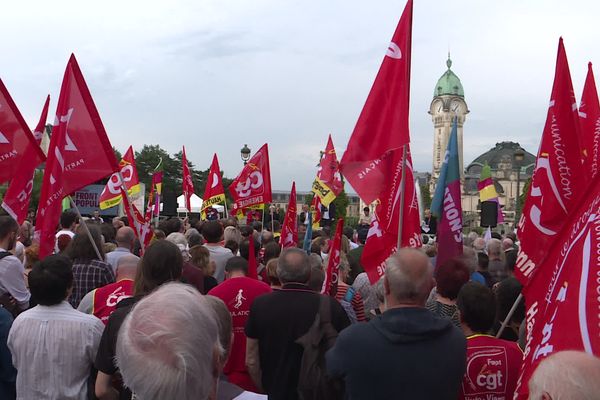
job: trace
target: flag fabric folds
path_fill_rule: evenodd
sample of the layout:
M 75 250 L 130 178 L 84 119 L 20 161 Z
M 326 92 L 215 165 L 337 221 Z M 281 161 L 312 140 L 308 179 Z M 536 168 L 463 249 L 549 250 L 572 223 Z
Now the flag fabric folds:
M 237 213 L 240 208 L 247 208 L 254 205 L 270 203 L 272 199 L 269 158 L 268 153 L 268 145 L 264 144 L 247 163 L 242 170 L 229 187 L 234 202 L 232 207 L 233 213 Z
M 47 159 L 36 221 L 40 239 L 40 259 L 50 254 L 54 246 L 54 234 L 61 210 L 61 202 L 64 197 L 81 188 L 113 173 L 118 167 L 117 161 L 97 110 L 74 55 L 71 55 L 65 73 L 58 102 L 55 120 Z
M 102 210 L 113 207 L 121 203 L 123 198 L 121 188 L 122 184 L 126 188 L 128 195 L 132 196 L 140 192 L 141 189 L 135 162 L 133 147 L 131 145 L 119 163 L 119 167 L 120 175 L 117 173 L 112 174 L 100 195 L 99 202 L 99 206 Z
M 460 173 L 458 147 L 457 132 L 457 119 L 455 117 L 443 163 L 432 202 L 431 209 L 432 214 L 438 219 L 437 230 L 438 256 L 437 254 L 436 265 L 439 266 L 447 260 L 454 257 L 462 255 L 463 248 L 462 231 L 462 214 Z
M 282 249 L 290 247 L 297 247 L 298 237 L 297 215 L 296 196 L 296 191 L 295 182 L 293 182 L 292 185 L 290 196 L 286 213 L 281 230 L 280 242 Z
M 339 277 L 339 268 L 341 260 L 341 245 L 344 223 L 344 219 L 340 218 L 337 223 L 335 235 L 330 249 L 327 264 L 327 269 L 325 279 L 322 287 L 321 294 L 335 296 L 337 292 L 338 281 Z
M 585 156 L 585 169 L 589 176 L 590 180 L 594 180 L 598 174 L 600 166 L 600 104 L 597 91 L 592 66 L 589 62 L 587 75 L 579 109 L 579 117 L 581 128 L 581 138 L 580 143 Z
M 321 204 L 320 197 L 315 194 L 312 199 L 310 208 L 310 212 L 312 216 L 312 228 L 317 231 L 320 227 L 321 215 Z
M 339 170 L 339 164 L 333 144 L 331 135 L 329 135 L 325 151 L 320 161 L 318 172 L 312 187 L 312 191 L 319 197 L 321 202 L 324 206 L 328 207 L 331 202 L 340 194 L 343 189 L 343 184 Z
M 518 236 L 520 240 L 519 258 L 515 268 L 515 275 L 525 287 L 533 272 L 547 254 L 570 213 L 576 205 L 586 187 L 587 177 L 582 166 L 582 153 L 578 139 L 579 119 L 565 49 L 561 38 L 559 42 L 554 82 L 547 117 L 538 152 L 536 164 L 526 200 L 518 226 Z
M 408 0 L 398 25 L 386 52 L 379 71 L 360 115 L 340 164 L 341 171 L 365 203 L 369 204 L 375 201 L 388 183 L 388 173 L 381 162 L 393 152 L 409 142 L 409 113 L 412 15 L 413 1 Z
M 214 154 L 208 176 L 202 204 L 201 215 L 202 220 L 206 219 L 206 209 L 212 207 L 213 205 L 225 202 L 225 193 L 222 182 L 220 169 L 217 156 L 218 155 Z
M 50 95 L 47 95 L 46 101 L 45 101 L 40 118 L 33 133 L 35 139 L 38 145 L 40 145 L 42 140 L 45 129 L 49 107 L 50 99 Z
M 194 188 L 191 174 L 190 169 L 188 164 L 185 149 L 185 145 L 182 152 L 182 171 L 183 177 L 182 181 L 183 189 L 183 193 L 185 202 L 185 206 L 188 212 L 191 212 L 191 197 L 194 192 Z

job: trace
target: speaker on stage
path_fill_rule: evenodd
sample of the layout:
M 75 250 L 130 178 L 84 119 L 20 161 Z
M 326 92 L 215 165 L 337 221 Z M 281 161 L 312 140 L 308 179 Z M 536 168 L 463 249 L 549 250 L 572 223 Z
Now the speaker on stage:
M 481 203 L 481 221 L 480 225 L 483 227 L 492 227 L 492 228 L 497 226 L 498 216 L 498 203 L 494 201 L 485 201 Z

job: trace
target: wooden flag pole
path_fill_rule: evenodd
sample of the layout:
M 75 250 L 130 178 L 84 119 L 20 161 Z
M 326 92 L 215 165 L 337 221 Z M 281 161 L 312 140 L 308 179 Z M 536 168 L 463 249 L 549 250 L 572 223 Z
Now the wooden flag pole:
M 225 214 L 225 218 L 228 218 L 229 216 L 228 212 L 226 196 L 224 196 L 224 206 Z
M 523 298 L 523 297 L 522 293 L 520 293 L 503 322 L 500 328 L 495 337 L 499 338 L 508 324 L 513 315 L 516 310 L 516 309 Z
M 406 167 L 407 145 L 405 144 L 402 151 L 402 167 L 400 187 L 400 201 L 399 220 L 398 235 L 397 246 L 397 250 L 401 249 L 402 237 L 402 230 L 404 215 L 405 189 Z
M 85 231 L 95 251 L 99 261 L 104 261 L 98 248 L 87 225 L 83 220 L 83 218 L 77 206 L 71 196 L 69 195 L 68 197 L 71 205 L 75 210 L 78 217 L 80 221 L 80 225 L 83 225 Z

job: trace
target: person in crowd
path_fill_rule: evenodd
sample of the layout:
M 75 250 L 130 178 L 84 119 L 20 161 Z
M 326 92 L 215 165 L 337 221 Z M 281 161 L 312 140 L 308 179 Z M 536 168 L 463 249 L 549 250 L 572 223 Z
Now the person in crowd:
M 159 228 L 164 232 L 167 237 L 172 233 L 183 233 L 184 229 L 184 224 L 181 219 L 177 217 L 173 217 L 162 221 L 159 224 Z
M 31 296 L 26 284 L 24 267 L 17 257 L 9 253 L 16 246 L 19 226 L 13 218 L 7 215 L 2 215 L 0 218 L 0 303 L 15 315 L 28 308 Z
M 432 235 L 436 235 L 437 231 L 437 220 L 435 216 L 433 216 L 430 209 L 425 209 L 424 212 L 424 218 L 421 225 L 421 232 L 425 234 Z
M 368 231 L 367 229 L 358 229 L 358 247 L 349 251 L 347 255 L 348 261 L 350 265 L 350 271 L 348 283 L 352 284 L 356 278 L 360 273 L 364 272 L 364 268 L 360 262 L 366 241 L 367 237 Z
M 103 224 L 104 222 L 103 218 L 100 216 L 100 212 L 97 208 L 96 210 L 94 210 L 90 220 L 91 223 L 99 224 Z
M 295 341 L 305 334 L 314 323 L 321 301 L 328 303 L 330 308 L 331 323 L 334 329 L 339 332 L 350 324 L 345 312 L 338 302 L 329 296 L 322 296 L 310 290 L 307 285 L 310 277 L 310 264 L 307 253 L 298 248 L 286 248 L 278 259 L 277 274 L 283 285 L 282 289 L 256 298 L 252 305 L 245 331 L 247 338 L 246 363 L 249 372 L 257 388 L 267 394 L 271 400 L 298 400 L 297 388 L 303 348 Z
M 368 311 L 367 318 L 369 320 L 371 320 L 382 314 L 385 310 L 385 293 L 383 281 L 384 280 L 382 276 L 373 287 L 374 296 L 378 303 L 377 307 Z
M 112 224 L 106 223 L 101 224 L 97 225 L 99 228 L 105 243 L 105 244 L 108 243 L 116 245 L 116 232 L 117 232 L 114 228 Z
M 154 229 L 153 232 L 153 236 L 154 234 L 152 241 L 155 241 L 162 240 L 166 239 L 166 235 L 165 232 L 160 229 Z
M 478 257 L 476 251 L 471 247 L 463 246 L 463 251 L 462 260 L 468 268 L 470 273 L 470 280 L 486 285 L 486 281 L 485 277 L 478 271 Z
M 98 318 L 106 325 L 109 317 L 114 311 L 118 303 L 122 300 L 133 296 L 133 288 L 138 266 L 140 258 L 132 254 L 126 254 L 118 259 L 116 273 L 116 282 L 93 290 L 85 295 L 78 306 L 78 310 L 87 314 L 92 314 Z
M 224 232 L 223 228 L 219 221 L 206 221 L 203 225 L 202 230 L 202 234 L 206 242 L 204 245 L 210 252 L 210 260 L 215 263 L 216 270 L 213 275 L 219 284 L 224 280 L 225 265 L 228 259 L 234 256 L 232 252 L 228 249 L 223 247 L 221 244 Z
M 0 307 L 0 399 L 11 400 L 16 399 L 16 380 L 17 372 L 12 362 L 12 356 L 8 346 L 8 336 L 13 323 L 13 317 L 9 311 L 2 307 Z
M 124 299 L 117 304 L 117 309 L 112 313 L 104 330 L 95 360 L 94 365 L 98 372 L 95 387 L 95 394 L 100 400 L 117 398 L 122 400 L 131 399 L 132 393 L 126 388 L 119 384 L 113 388 L 112 381 L 113 377 L 118 381 L 120 377 L 119 370 L 114 362 L 116 345 L 120 329 L 125 318 L 134 306 L 142 297 L 151 292 L 166 282 L 177 281 L 181 278 L 183 263 L 181 252 L 175 244 L 165 240 L 154 241 L 146 250 L 137 272 L 134 287 L 134 297 Z M 161 306 L 171 310 L 172 303 L 166 303 Z
M 233 241 L 237 243 L 238 247 L 242 240 L 242 236 L 240 231 L 237 227 L 233 226 L 229 226 L 225 228 L 224 229 L 223 236 L 223 240 L 226 244 L 229 241 Z
M 369 229 L 370 226 L 373 218 L 371 214 L 370 213 L 370 208 L 368 207 L 364 207 L 363 210 L 363 214 L 359 217 L 359 221 L 358 224 L 359 228 L 363 228 Z
M 589 400 L 598 399 L 600 392 L 600 358 L 584 352 L 576 351 L 561 351 L 553 354 L 541 361 L 529 381 L 529 400 L 559 400 L 563 399 L 576 400 Z
M 11 253 L 22 263 L 24 262 L 24 256 L 25 246 L 18 240 L 17 240 L 13 248 L 10 252 Z
M 504 238 L 502 241 L 502 248 L 505 253 L 509 251 L 514 250 L 514 245 L 513 241 L 509 238 Z
M 367 318 L 372 311 L 379 308 L 379 301 L 376 295 L 375 290 L 375 285 L 371 285 L 370 281 L 366 272 L 362 272 L 357 276 L 352 285 L 355 291 L 360 294 L 364 304 L 364 308 Z
M 470 280 L 470 274 L 469 269 L 461 259 L 455 258 L 446 261 L 436 269 L 434 274 L 436 282 L 436 292 L 434 298 L 426 303 L 426 307 L 437 316 L 447 318 L 453 322 L 455 326 L 460 327 L 460 321 L 456 304 L 456 299 L 462 286 Z
M 214 262 L 210 261 L 210 255 L 209 250 L 205 247 L 201 245 L 195 245 L 189 249 L 190 259 L 190 263 L 194 266 L 202 271 L 203 275 L 203 286 L 206 293 L 219 284 L 213 276 L 215 270 L 215 266 Z
M 477 255 L 478 262 L 477 271 L 484 277 L 486 286 L 491 288 L 493 285 L 493 280 L 488 270 L 489 262 L 489 257 L 483 252 L 478 252 Z
M 277 243 L 273 241 L 269 241 L 263 248 L 263 262 L 265 265 L 272 259 L 277 258 L 280 256 L 281 250 L 281 246 Z
M 473 247 L 473 244 L 476 239 L 480 237 L 479 236 L 476 231 L 470 231 L 466 237 L 464 237 L 464 246 L 469 247 Z
M 351 227 L 346 226 L 343 230 L 343 235 L 348 239 L 349 243 L 349 250 L 356 249 L 359 245 L 353 240 L 355 240 L 354 236 L 355 232 L 353 228 Z
M 58 255 L 52 255 L 35 265 L 29 276 L 29 283 L 32 294 L 38 303 L 36 307 L 22 313 L 15 320 L 9 333 L 8 344 L 17 373 L 16 387 L 18 399 L 87 399 L 88 387 L 88 380 L 104 326 L 98 318 L 76 311 L 66 300 L 73 288 L 74 280 L 72 263 L 68 258 Z
M 278 258 L 272 258 L 267 262 L 266 266 L 267 278 L 267 282 L 270 286 L 272 290 L 281 290 L 282 285 L 277 274 L 277 270 Z
M 117 231 L 115 239 L 117 245 L 116 249 L 106 255 L 106 261 L 113 268 L 113 272 L 117 273 L 116 272 L 117 265 L 120 258 L 126 255 L 132 254 L 135 244 L 135 233 L 133 229 L 129 227 L 122 227 Z
M 201 294 L 206 294 L 204 286 L 204 275 L 201 269 L 196 267 L 191 261 L 188 245 L 186 240 L 184 234 L 177 232 L 173 232 L 167 236 L 166 240 L 175 244 L 181 251 L 183 260 L 182 281 L 191 285 L 197 289 Z
M 242 257 L 234 256 L 227 261 L 225 268 L 226 278 L 223 283 L 212 289 L 208 294 L 220 298 L 226 304 L 233 319 L 233 327 L 234 339 L 229 359 L 223 370 L 229 381 L 249 391 L 256 392 L 257 390 L 249 374 L 245 364 L 246 348 L 246 337 L 244 331 L 251 305 L 258 296 L 272 292 L 271 288 L 266 284 L 255 279 L 248 278 L 248 261 Z
M 505 251 L 505 262 L 507 277 L 508 278 L 514 277 L 514 271 L 518 257 L 518 253 L 517 251 L 513 249 L 508 249 L 510 250 Z
M 193 228 L 191 228 L 185 231 L 185 237 L 188 243 L 189 248 L 190 248 L 197 245 L 202 245 L 204 242 L 202 236 L 197 229 Z
M 309 281 L 308 285 L 310 289 L 317 293 L 321 293 L 323 287 L 323 283 L 325 279 L 325 271 L 324 267 L 323 262 L 320 256 L 312 252 L 309 256 L 309 260 L 311 267 L 311 272 Z
M 34 227 L 32 223 L 26 220 L 21 224 L 19 231 L 18 240 L 26 247 L 28 247 L 32 245 L 32 243 L 34 235 Z
M 68 210 L 62 212 L 60 219 L 60 229 L 55 235 L 56 240 L 54 252 L 59 254 L 60 250 L 58 244 L 59 239 L 63 236 L 68 236 L 71 240 L 75 235 L 75 231 L 77 226 L 79 222 L 79 218 L 75 212 Z
M 33 267 L 39 260 L 39 244 L 35 243 L 25 249 L 25 258 L 23 263 L 24 267 L 24 272 L 27 288 L 28 286 L 27 277 L 29 273 Z
M 328 239 L 324 236 L 318 236 L 312 240 L 311 245 L 311 253 L 317 254 L 324 260 L 327 258 L 329 250 L 329 243 Z
M 432 276 L 427 257 L 418 250 L 405 248 L 388 258 L 383 281 L 385 294 L 386 311 L 379 317 L 365 324 L 355 324 L 341 332 L 332 348 L 326 354 L 327 370 L 331 378 L 344 378 L 347 398 L 358 399 L 392 399 L 396 398 L 417 399 L 456 399 L 465 369 L 466 340 L 462 332 L 447 319 L 437 317 L 425 308 L 425 303 L 435 282 Z
M 275 242 L 274 241 L 274 233 L 268 230 L 263 230 L 261 233 L 261 244 L 263 247 L 269 243 Z
M 123 322 L 116 346 L 116 361 L 123 378 L 124 383 L 139 399 L 150 400 L 176 399 L 180 400 L 215 399 L 220 358 L 223 351 L 219 339 L 219 329 L 214 311 L 203 296 L 190 286 L 179 283 L 167 283 L 139 301 Z M 164 312 L 165 304 L 169 305 L 168 312 Z
M 522 290 L 522 286 L 515 276 L 504 280 L 495 286 L 496 304 L 497 304 L 496 319 L 494 327 L 494 333 L 498 332 L 501 326 Z M 519 337 L 519 329 L 522 322 L 525 318 L 525 306 L 524 299 L 521 299 L 509 322 L 501 334 L 500 338 L 511 341 L 518 341 Z
M 126 226 L 122 219 L 119 217 L 114 217 L 111 222 L 115 230 L 116 231 L 125 226 Z
M 486 243 L 484 238 L 480 237 L 478 237 L 473 241 L 473 245 L 472 246 L 477 253 L 484 253 L 486 248 Z
M 516 343 L 495 338 L 489 334 L 494 323 L 495 309 L 495 299 L 491 289 L 484 285 L 476 282 L 467 282 L 460 291 L 457 300 L 462 330 L 467 338 L 467 367 L 461 387 L 459 400 L 465 399 L 484 398 L 488 395 L 492 394 L 498 398 L 512 399 L 519 375 L 523 354 Z
M 107 262 L 103 261 L 104 257 L 99 229 L 94 225 L 87 225 L 95 246 L 91 243 L 90 239 L 83 226 L 78 227 L 77 232 L 66 251 L 67 254 L 73 263 L 74 287 L 69 297 L 69 302 L 74 308 L 78 307 L 81 300 L 86 294 L 94 289 L 107 285 L 115 281 L 115 276 L 112 268 Z
M 346 283 L 349 273 L 350 267 L 345 255 L 342 252 L 341 261 L 338 270 L 338 276 L 337 289 L 335 293 L 335 298 L 341 302 L 346 302 L 350 304 L 353 312 L 349 317 L 352 322 L 365 322 L 366 320 L 364 304 L 360 293 Z
M 240 244 L 239 255 L 250 262 L 249 244 L 251 239 L 254 246 L 254 252 L 255 262 L 257 269 L 258 279 L 263 282 L 267 282 L 266 268 L 264 264 L 260 261 L 260 244 L 256 238 L 258 235 L 254 234 L 248 238 L 243 240 Z
M 508 274 L 507 274 L 504 256 L 504 253 L 502 249 L 502 242 L 498 239 L 492 239 L 488 240 L 487 247 L 487 253 L 489 260 L 488 270 L 493 280 L 494 284 L 499 282 L 507 278 Z

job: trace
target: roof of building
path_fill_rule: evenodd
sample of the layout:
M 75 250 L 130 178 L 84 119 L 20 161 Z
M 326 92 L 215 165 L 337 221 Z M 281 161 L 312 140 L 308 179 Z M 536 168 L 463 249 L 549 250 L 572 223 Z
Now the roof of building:
M 468 174 L 479 174 L 481 171 L 481 167 L 487 163 L 491 168 L 493 170 L 505 169 L 507 167 L 511 170 L 513 167 L 515 162 L 514 157 L 515 153 L 518 149 L 522 149 L 524 154 L 524 158 L 520 165 L 522 167 L 526 167 L 527 173 L 532 173 L 536 159 L 535 155 L 524 150 L 517 142 L 506 141 L 502 142 L 496 143 L 495 147 L 482 154 L 470 163 L 466 169 Z
M 460 80 L 456 74 L 451 70 L 452 62 L 449 54 L 447 59 L 446 64 L 448 68 L 446 72 L 440 77 L 435 87 L 434 92 L 434 97 L 444 95 L 456 95 L 464 98 L 464 92 L 462 84 Z

